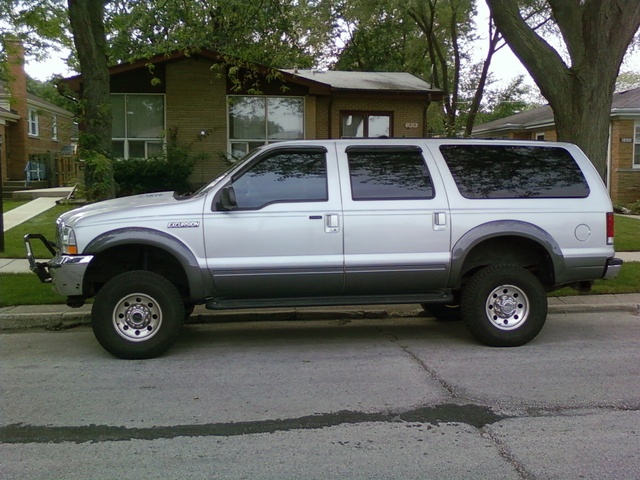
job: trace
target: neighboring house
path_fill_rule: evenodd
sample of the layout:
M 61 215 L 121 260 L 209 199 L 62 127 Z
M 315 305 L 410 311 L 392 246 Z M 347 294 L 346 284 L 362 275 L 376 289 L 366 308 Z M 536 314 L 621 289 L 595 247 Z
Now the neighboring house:
M 7 81 L 0 81 L 0 135 L 3 141 L 0 146 L 2 181 L 25 181 L 27 162 L 37 154 L 56 155 L 70 149 L 74 122 L 72 113 L 34 95 L 27 93 L 26 76 L 24 69 L 24 57 L 22 47 L 18 42 L 11 42 L 12 46 L 7 50 L 12 52 L 7 65 Z M 42 171 L 40 176 L 44 177 L 51 173 Z
M 617 203 L 630 203 L 640 200 L 640 88 L 614 94 L 612 103 L 606 181 L 612 200 Z M 555 141 L 557 138 L 552 110 L 549 106 L 544 106 L 477 126 L 473 130 L 473 137 L 525 139 Z
M 122 158 L 149 157 L 162 151 L 167 137 L 175 138 L 177 146 L 189 146 L 193 153 L 204 154 L 205 158 L 198 161 L 192 180 L 194 184 L 203 184 L 228 167 L 226 158 L 240 158 L 259 145 L 291 139 L 319 139 L 349 137 L 420 137 L 426 135 L 426 115 L 428 104 L 441 99 L 441 92 L 422 80 L 408 73 L 314 71 L 306 70 L 273 70 L 257 65 L 260 94 L 255 94 L 255 85 L 240 73 L 247 86 L 237 90 L 218 54 L 206 50 L 189 56 L 179 53 L 164 55 L 110 67 L 110 78 L 113 118 L 113 155 Z M 68 88 L 77 92 L 82 91 L 82 75 L 65 79 Z

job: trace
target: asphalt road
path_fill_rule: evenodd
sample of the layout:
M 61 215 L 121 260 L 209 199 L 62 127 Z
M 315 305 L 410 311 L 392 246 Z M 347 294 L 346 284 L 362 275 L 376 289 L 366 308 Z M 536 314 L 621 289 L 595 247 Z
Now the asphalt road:
M 210 479 L 214 478 L 295 479 L 640 479 L 640 318 L 627 312 L 551 315 L 541 334 L 527 346 L 510 349 L 486 348 L 475 343 L 461 324 L 440 323 L 424 318 L 342 321 L 280 322 L 187 326 L 177 345 L 165 357 L 144 361 L 122 361 L 111 357 L 99 347 L 87 326 L 61 332 L 29 332 L 0 334 L 0 479 Z

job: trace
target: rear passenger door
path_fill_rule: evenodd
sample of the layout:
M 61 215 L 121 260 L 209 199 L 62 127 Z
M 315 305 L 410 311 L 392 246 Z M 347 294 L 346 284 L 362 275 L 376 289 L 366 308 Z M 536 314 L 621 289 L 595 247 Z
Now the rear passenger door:
M 441 179 L 430 155 L 424 155 L 420 145 L 407 145 L 347 146 L 343 143 L 338 152 L 343 199 L 343 224 L 345 267 L 345 294 L 366 295 L 424 293 L 431 289 L 440 288 L 447 283 L 450 261 L 450 235 L 448 202 Z

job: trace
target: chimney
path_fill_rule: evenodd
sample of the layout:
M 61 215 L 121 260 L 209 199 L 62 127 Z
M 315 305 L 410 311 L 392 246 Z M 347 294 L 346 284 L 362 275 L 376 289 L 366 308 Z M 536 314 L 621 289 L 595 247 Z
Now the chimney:
M 10 109 L 21 117 L 16 123 L 7 125 L 5 139 L 6 143 L 7 167 L 7 176 L 9 180 L 25 180 L 24 168 L 28 160 L 28 124 L 29 120 L 28 113 L 26 75 L 24 68 L 24 48 L 22 42 L 15 38 L 5 38 L 5 49 L 7 56 L 7 85 L 10 95 Z

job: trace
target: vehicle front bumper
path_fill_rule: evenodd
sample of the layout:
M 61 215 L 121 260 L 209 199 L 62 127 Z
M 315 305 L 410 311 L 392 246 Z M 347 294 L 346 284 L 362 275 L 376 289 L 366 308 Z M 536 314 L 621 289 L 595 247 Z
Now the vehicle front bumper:
M 42 283 L 52 283 L 56 291 L 61 295 L 69 297 L 76 296 L 82 296 L 83 292 L 82 290 L 84 274 L 88 266 L 93 259 L 93 255 L 64 255 L 56 252 L 54 248 L 54 244 L 50 242 L 41 234 L 26 234 L 24 238 L 27 259 L 29 263 L 30 270 L 36 274 Z M 33 239 L 40 240 L 54 256 L 48 262 L 36 262 L 30 242 Z

